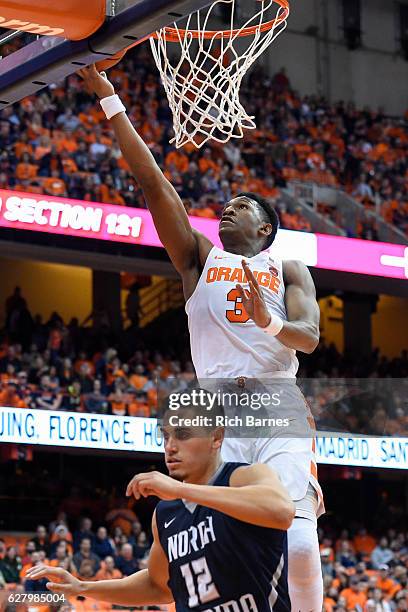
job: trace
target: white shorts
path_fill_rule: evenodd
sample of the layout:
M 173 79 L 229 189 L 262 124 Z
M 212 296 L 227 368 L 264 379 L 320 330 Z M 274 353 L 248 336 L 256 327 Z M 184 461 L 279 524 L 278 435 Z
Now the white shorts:
M 223 460 L 228 462 L 259 463 L 268 465 L 276 471 L 282 483 L 286 488 L 297 509 L 296 516 L 306 518 L 315 518 L 321 516 L 324 512 L 324 507 L 322 491 L 318 482 L 311 472 L 311 466 L 314 461 L 313 444 L 313 438 L 234 438 L 226 437 L 223 443 L 221 451 Z
M 226 415 L 241 417 L 236 424 L 227 425 L 221 453 L 224 461 L 246 463 L 250 464 L 259 463 L 268 465 L 275 470 L 301 514 L 313 514 L 309 501 L 306 508 L 309 484 L 316 493 L 318 502 L 313 516 L 319 516 L 324 512 L 323 497 L 317 478 L 317 471 L 314 450 L 315 431 L 313 418 L 308 405 L 295 379 L 271 379 L 261 380 L 242 377 L 238 379 L 220 380 L 212 379 L 204 381 L 203 387 L 214 392 L 221 390 L 223 394 L 223 406 Z M 268 419 L 263 426 L 247 427 L 247 415 Z M 260 400 L 264 396 L 266 401 L 255 405 L 253 400 Z M 226 402 L 228 397 L 232 398 L 231 404 Z

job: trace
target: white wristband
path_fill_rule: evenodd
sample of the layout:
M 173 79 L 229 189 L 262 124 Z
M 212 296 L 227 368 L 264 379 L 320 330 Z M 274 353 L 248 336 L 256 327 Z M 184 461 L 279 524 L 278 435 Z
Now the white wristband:
M 100 102 L 102 108 L 108 120 L 109 120 L 116 115 L 122 112 L 126 112 L 126 109 L 122 102 L 117 94 L 101 99 Z
M 270 313 L 271 319 L 270 323 L 269 324 L 266 328 L 263 328 L 263 332 L 268 335 L 277 336 L 283 328 L 284 322 L 280 317 L 274 314 Z

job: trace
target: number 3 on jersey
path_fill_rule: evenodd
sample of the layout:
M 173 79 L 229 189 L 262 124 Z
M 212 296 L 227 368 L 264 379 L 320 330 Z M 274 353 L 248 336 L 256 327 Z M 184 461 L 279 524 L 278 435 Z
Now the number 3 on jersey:
M 234 308 L 226 310 L 226 316 L 228 320 L 232 323 L 246 323 L 250 318 L 247 314 L 242 302 L 242 299 L 238 290 L 234 287 L 227 295 L 227 301 L 234 303 Z

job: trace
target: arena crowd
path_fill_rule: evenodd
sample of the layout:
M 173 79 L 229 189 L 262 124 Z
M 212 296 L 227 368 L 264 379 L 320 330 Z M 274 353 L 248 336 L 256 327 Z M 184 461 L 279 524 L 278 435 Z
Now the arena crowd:
M 144 531 L 131 503 L 123 503 L 108 511 L 102 524 L 93 524 L 91 517 L 83 516 L 75 522 L 62 510 L 49 525 L 37 525 L 33 533 L 16 535 L 0 534 L 0 587 L 8 591 L 46 592 L 46 580 L 36 582 L 26 578 L 27 570 L 41 562 L 66 569 L 83 580 L 104 580 L 128 576 L 146 567 L 151 543 L 151 536 L 148 530 Z M 391 528 L 380 534 L 369 533 L 363 525 L 354 531 L 343 530 L 336 532 L 319 529 L 320 549 L 325 592 L 324 612 L 402 612 L 408 610 L 408 533 Z M 71 599 L 72 610 L 112 610 L 109 604 L 99 604 L 97 609 L 90 600 Z M 35 607 L 35 612 L 49 612 L 47 605 Z
M 147 417 L 157 415 L 158 398 L 163 398 L 172 392 L 186 389 L 196 379 L 187 344 L 182 352 L 169 347 L 161 353 L 154 344 L 146 344 L 139 329 L 131 352 L 122 350 L 119 336 L 112 333 L 112 329 L 81 326 L 76 318 L 66 323 L 56 311 L 45 323 L 39 315 L 32 316 L 20 287 L 6 300 L 6 326 L 0 350 L 0 406 L 49 410 L 62 410 L 122 416 Z M 408 353 L 405 349 L 398 358 L 388 359 L 374 350 L 370 359 L 340 353 L 333 344 L 328 345 L 323 341 L 312 355 L 300 355 L 300 386 L 309 401 L 318 429 L 359 432 L 386 435 L 408 432 L 408 407 L 406 403 L 408 372 Z
M 188 146 L 178 151 L 169 144 L 172 134 L 172 117 L 149 48 L 144 45 L 130 52 L 109 74 L 128 109 L 130 119 L 183 199 L 189 214 L 209 218 L 217 218 L 226 202 L 237 192 L 254 191 L 274 202 L 284 228 L 305 231 L 314 230 L 299 208 L 290 212 L 280 198 L 280 190 L 291 181 L 298 180 L 341 188 L 363 203 L 367 210 L 379 212 L 386 221 L 407 232 L 408 208 L 407 179 L 407 136 L 405 118 L 388 118 L 382 111 L 360 110 L 350 103 L 330 104 L 321 97 L 301 97 L 292 87 L 283 68 L 271 78 L 260 68 L 251 73 L 242 90 L 242 99 L 248 111 L 256 117 L 257 129 L 247 132 L 244 140 L 234 140 L 222 146 L 213 141 L 199 151 Z M 145 207 L 143 196 L 118 148 L 111 128 L 98 104 L 85 93 L 79 77 L 75 75 L 0 112 L 0 188 L 128 206 Z M 357 229 L 348 227 L 339 212 L 323 206 L 318 209 L 343 229 L 347 235 L 376 240 L 377 236 L 375 217 L 363 215 Z

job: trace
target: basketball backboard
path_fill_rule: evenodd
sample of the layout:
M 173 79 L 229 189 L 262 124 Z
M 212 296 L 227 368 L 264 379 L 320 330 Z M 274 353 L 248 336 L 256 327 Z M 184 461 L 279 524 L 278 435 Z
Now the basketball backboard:
M 43 88 L 68 76 L 80 68 L 110 57 L 137 41 L 142 42 L 155 31 L 196 10 L 211 4 L 210 0 L 115 0 L 107 0 L 104 5 L 105 17 L 102 24 L 90 37 L 79 40 L 68 40 L 59 36 L 39 35 L 37 39 L 0 60 L 0 110 Z M 32 23 L 28 23 L 28 27 L 39 24 L 40 16 L 35 15 L 35 6 L 33 2 Z M 66 1 L 72 8 L 72 0 L 60 0 L 54 15 L 62 14 L 60 3 Z M 49 1 L 50 11 L 56 3 Z M 3 25 L 7 28 L 8 21 L 3 18 Z M 31 31 L 23 24 L 24 31 Z M 18 6 L 19 0 L 12 0 Z M 19 16 L 17 12 L 15 19 L 17 21 Z

